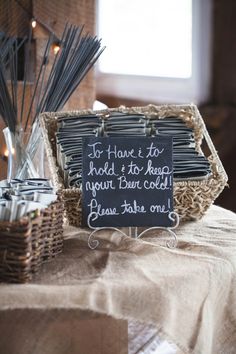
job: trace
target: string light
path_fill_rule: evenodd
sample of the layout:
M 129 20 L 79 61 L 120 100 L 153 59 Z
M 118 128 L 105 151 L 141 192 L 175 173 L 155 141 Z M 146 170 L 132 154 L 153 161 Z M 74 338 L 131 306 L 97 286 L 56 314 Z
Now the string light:
M 36 20 L 34 19 L 32 19 L 31 24 L 32 28 L 35 28 L 37 24 Z
M 59 52 L 60 48 L 60 45 L 58 43 L 54 43 L 53 46 L 53 51 L 55 55 Z
M 9 152 L 7 148 L 4 152 L 4 157 L 8 157 L 9 156 Z M 13 147 L 12 149 L 12 154 L 16 153 L 15 152 L 15 150 Z
M 31 25 L 34 30 L 38 25 L 42 27 L 47 31 L 53 35 L 55 41 L 53 47 L 54 54 L 56 55 L 60 49 L 60 39 L 59 39 L 48 25 L 37 18 L 37 20 L 34 16 L 31 20 Z

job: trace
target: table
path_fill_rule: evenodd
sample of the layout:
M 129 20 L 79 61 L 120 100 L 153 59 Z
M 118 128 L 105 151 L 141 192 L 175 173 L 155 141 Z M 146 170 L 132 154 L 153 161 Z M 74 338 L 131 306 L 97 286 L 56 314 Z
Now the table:
M 29 285 L 13 285 L 1 284 L 0 289 L 0 353 L 21 354 L 20 349 L 23 345 L 25 354 L 32 353 L 32 347 L 36 348 L 33 354 L 50 353 L 41 349 L 53 341 L 50 354 L 73 353 L 87 354 L 78 350 L 78 346 L 91 344 L 89 333 L 93 325 L 92 320 L 107 321 L 102 325 L 94 325 L 95 333 L 99 329 L 95 352 L 90 349 L 90 353 L 127 353 L 127 320 L 138 321 L 156 328 L 158 336 L 176 345 L 176 353 L 211 354 L 235 354 L 236 346 L 236 214 L 216 206 L 212 206 L 202 220 L 192 222 L 182 223 L 176 231 L 179 242 L 176 249 L 168 249 L 154 233 L 142 240 L 136 240 L 121 235 L 115 232 L 104 232 L 99 236 L 100 244 L 96 250 L 90 250 L 87 246 L 87 237 L 76 228 L 66 228 L 64 252 L 52 262 L 44 265 L 40 272 Z

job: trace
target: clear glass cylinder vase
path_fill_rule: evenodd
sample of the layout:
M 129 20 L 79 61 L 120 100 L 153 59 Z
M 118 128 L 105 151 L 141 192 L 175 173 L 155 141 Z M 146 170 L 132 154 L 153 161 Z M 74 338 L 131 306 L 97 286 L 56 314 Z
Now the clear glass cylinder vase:
M 32 146 L 30 145 L 30 141 L 32 144 L 32 138 L 31 136 L 32 132 L 25 132 L 21 129 L 16 130 L 14 133 L 10 131 L 8 127 L 3 130 L 3 131 L 8 152 L 8 161 L 7 180 L 9 181 L 13 179 L 41 178 L 44 177 L 44 171 L 42 171 L 44 165 L 44 161 L 43 143 L 40 144 L 40 138 L 36 141 L 34 141 L 34 150 L 32 156 Z M 36 164 L 34 160 L 36 149 L 38 148 L 39 159 Z

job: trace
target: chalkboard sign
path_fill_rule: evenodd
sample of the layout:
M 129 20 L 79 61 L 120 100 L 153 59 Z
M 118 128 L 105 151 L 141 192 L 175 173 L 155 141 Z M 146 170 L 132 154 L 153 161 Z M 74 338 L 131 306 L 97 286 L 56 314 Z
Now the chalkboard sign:
M 172 138 L 168 136 L 158 136 L 156 137 L 130 137 L 132 138 L 118 137 L 113 138 L 107 137 L 99 138 L 91 137 L 83 139 L 82 196 L 82 222 L 84 226 L 87 225 L 87 218 L 92 212 L 90 221 L 92 226 L 97 227 L 160 226 L 171 226 L 172 223 L 168 216 L 173 209 L 173 173 L 172 150 Z

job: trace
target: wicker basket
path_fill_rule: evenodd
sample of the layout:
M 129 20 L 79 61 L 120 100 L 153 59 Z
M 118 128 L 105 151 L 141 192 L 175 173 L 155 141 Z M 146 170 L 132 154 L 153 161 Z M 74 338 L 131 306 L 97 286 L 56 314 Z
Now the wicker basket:
M 45 113 L 41 114 L 40 118 L 51 177 L 56 189 L 62 194 L 65 205 L 66 213 L 70 225 L 81 226 L 81 191 L 77 188 L 70 188 L 65 189 L 56 159 L 56 148 L 55 133 L 57 129 L 57 117 L 73 116 L 90 113 L 108 113 L 113 111 L 117 111 L 127 113 L 143 113 L 149 120 L 153 117 L 161 119 L 172 116 L 178 116 L 185 122 L 187 126 L 193 128 L 196 148 L 200 152 L 203 139 L 204 137 L 210 152 L 208 159 L 211 165 L 212 175 L 204 179 L 192 180 L 174 181 L 174 209 L 180 216 L 182 220 L 192 220 L 201 218 L 209 207 L 222 191 L 227 183 L 228 178 L 207 131 L 202 118 L 196 106 L 192 105 L 168 105 L 158 106 L 150 105 L 142 107 L 137 107 L 127 108 L 123 106 L 101 111 L 95 111 L 89 110 L 53 113 Z
M 42 263 L 51 259 L 62 251 L 63 243 L 63 230 L 62 226 L 63 222 L 63 204 L 61 201 L 57 201 L 41 212 L 38 211 L 27 216 L 18 221 L 12 222 L 8 222 L 4 221 L 0 222 L 0 281 L 5 282 L 24 283 L 32 279 L 32 275 L 38 271 Z

